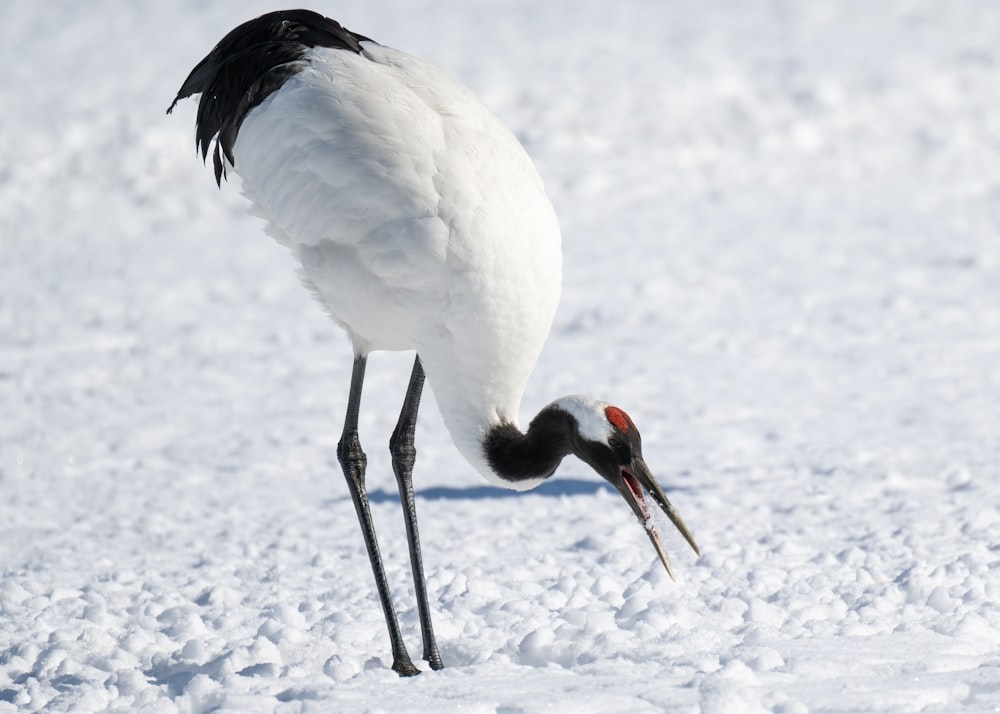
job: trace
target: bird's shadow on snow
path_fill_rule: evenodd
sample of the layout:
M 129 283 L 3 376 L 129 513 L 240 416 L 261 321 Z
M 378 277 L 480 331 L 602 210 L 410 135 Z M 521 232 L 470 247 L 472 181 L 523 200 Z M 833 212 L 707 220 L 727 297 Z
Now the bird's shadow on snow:
M 430 487 L 417 491 L 416 495 L 424 500 L 471 500 L 502 499 L 522 496 L 526 493 L 537 496 L 554 497 L 584 495 L 593 495 L 602 491 L 615 492 L 609 484 L 590 480 L 568 478 L 546 482 L 527 492 L 520 492 L 488 485 L 468 487 Z M 399 494 L 394 491 L 379 489 L 368 493 L 370 503 L 399 502 Z

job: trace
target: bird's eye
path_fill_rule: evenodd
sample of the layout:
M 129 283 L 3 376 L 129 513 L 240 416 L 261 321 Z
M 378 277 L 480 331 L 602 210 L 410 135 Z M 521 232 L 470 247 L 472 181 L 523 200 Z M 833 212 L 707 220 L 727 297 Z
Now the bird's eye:
M 631 449 L 628 443 L 616 435 L 612 435 L 608 441 L 608 445 L 619 463 L 628 463 L 631 459 Z

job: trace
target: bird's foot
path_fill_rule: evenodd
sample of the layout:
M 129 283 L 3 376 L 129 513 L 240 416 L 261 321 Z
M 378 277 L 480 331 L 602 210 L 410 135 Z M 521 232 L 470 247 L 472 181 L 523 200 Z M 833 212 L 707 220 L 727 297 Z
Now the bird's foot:
M 408 677 L 418 675 L 421 671 L 412 662 L 409 658 L 396 658 L 393 663 L 392 668 L 400 677 Z
M 429 655 L 425 654 L 424 658 L 428 663 L 432 670 L 440 670 L 444 668 L 444 666 L 440 655 L 436 649 Z

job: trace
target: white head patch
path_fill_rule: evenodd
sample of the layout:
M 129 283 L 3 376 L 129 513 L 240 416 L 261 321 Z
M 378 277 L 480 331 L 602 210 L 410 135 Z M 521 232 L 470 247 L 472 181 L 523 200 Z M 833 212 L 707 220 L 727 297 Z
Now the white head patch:
M 606 402 L 582 395 L 573 395 L 557 399 L 551 406 L 558 408 L 572 415 L 578 423 L 580 436 L 589 441 L 593 441 L 607 444 L 612 436 L 613 430 L 605 411 L 610 405 Z

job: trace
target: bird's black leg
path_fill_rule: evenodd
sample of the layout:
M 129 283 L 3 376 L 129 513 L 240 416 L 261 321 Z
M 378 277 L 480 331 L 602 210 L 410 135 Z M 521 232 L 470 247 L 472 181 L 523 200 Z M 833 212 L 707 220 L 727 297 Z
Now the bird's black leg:
M 377 541 L 371 516 L 365 484 L 366 455 L 361 447 L 357 431 L 358 415 L 367 357 L 360 355 L 355 358 L 344 429 L 337 452 L 358 517 L 371 564 L 389 633 L 393 655 L 392 669 L 402 676 L 411 676 L 419 673 L 408 655 L 401 635 Z
M 424 658 L 434 670 L 442 669 L 443 665 L 434 636 L 431 620 L 419 541 L 412 481 L 412 473 L 416 452 L 414 442 L 415 427 L 425 376 L 418 355 L 415 360 L 399 419 L 390 440 L 391 459 L 399 490 L 403 509 L 423 641 Z

